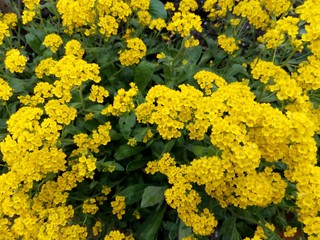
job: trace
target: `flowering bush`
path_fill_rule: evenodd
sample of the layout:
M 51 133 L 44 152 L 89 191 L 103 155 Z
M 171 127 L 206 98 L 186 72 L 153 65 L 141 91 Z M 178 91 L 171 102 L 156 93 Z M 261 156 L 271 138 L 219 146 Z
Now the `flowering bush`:
M 1 103 L 0 136 L 1 168 L 0 183 L 0 236 L 4 239 L 185 239 L 257 240 L 262 239 L 320 239 L 320 171 L 318 150 L 320 143 L 320 2 L 309 0 L 208 0 L 204 1 L 186 0 L 171 2 L 152 0 L 24 0 L 11 2 L 11 12 L 0 14 L 0 99 Z

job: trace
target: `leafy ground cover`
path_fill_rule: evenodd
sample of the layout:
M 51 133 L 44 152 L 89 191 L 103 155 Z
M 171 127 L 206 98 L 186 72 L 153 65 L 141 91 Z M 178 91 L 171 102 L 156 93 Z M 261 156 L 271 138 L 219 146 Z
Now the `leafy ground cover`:
M 0 239 L 165 239 L 220 239 L 224 240 L 295 239 L 320 239 L 320 170 L 319 166 L 320 98 L 320 2 L 312 0 L 184 0 L 171 2 L 155 0 L 25 0 L 9 1 L 4 13 L 0 15 L 0 151 L 1 155 L 0 196 Z

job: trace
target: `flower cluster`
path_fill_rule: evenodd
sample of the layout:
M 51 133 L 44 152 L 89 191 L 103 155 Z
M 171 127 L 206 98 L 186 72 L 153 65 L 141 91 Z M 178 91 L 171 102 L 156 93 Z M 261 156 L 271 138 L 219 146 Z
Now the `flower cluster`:
M 198 72 L 194 75 L 194 78 L 197 82 L 201 89 L 204 90 L 206 95 L 210 95 L 212 94 L 213 84 L 217 86 L 217 87 L 221 87 L 225 85 L 226 85 L 226 81 L 221 77 L 217 75 L 214 73 L 203 70 Z
M 284 43 L 285 39 L 285 34 L 287 35 L 290 42 L 294 47 L 301 50 L 302 45 L 302 41 L 298 39 L 297 38 L 298 30 L 299 30 L 297 25 L 300 19 L 289 16 L 281 19 L 276 22 L 274 28 L 270 28 L 263 36 L 261 36 L 257 39 L 259 42 L 263 42 L 266 46 L 268 48 L 276 49 L 279 46 Z
M 122 51 L 120 51 L 119 59 L 122 65 L 125 66 L 129 66 L 134 64 L 138 64 L 142 57 L 144 57 L 146 54 L 146 50 L 147 50 L 146 46 L 142 40 L 138 38 L 134 38 L 127 40 L 127 48 L 129 49 Z
M 81 133 L 74 136 L 74 141 L 79 149 L 74 150 L 72 154 L 77 154 L 87 150 L 90 150 L 94 152 L 99 152 L 99 146 L 101 145 L 105 145 L 109 142 L 111 141 L 109 134 L 109 132 L 111 128 L 111 126 L 109 122 L 108 122 L 103 125 L 99 125 L 98 130 L 93 130 L 91 137 L 84 133 Z
M 95 34 L 98 28 L 100 33 L 108 37 L 117 33 L 117 29 L 121 21 L 126 21 L 128 16 L 132 15 L 132 11 L 129 5 L 124 1 L 101 1 L 87 0 L 82 0 L 75 2 L 71 0 L 59 0 L 57 3 L 57 8 L 59 12 L 62 16 L 63 23 L 62 24 L 68 28 L 67 32 L 71 34 L 75 31 L 77 31 L 81 29 L 84 30 L 87 35 Z M 98 21 L 94 20 L 98 19 Z
M 24 0 L 10 2 L 15 13 L 0 14 L 0 96 L 1 105 L 0 112 L 0 236 L 5 239 L 131 239 L 176 238 L 188 240 L 212 236 L 225 239 L 239 238 L 249 240 L 304 237 L 313 240 L 320 238 L 320 193 L 319 140 L 320 128 L 320 2 L 313 0 L 298 1 L 280 0 L 183 0 L 179 1 L 145 0 L 62 0 L 53 1 Z
M 12 73 L 16 73 L 14 72 L 21 73 L 24 71 L 27 61 L 27 57 L 26 57 L 20 53 L 21 52 L 17 49 L 12 49 L 7 52 L 6 51 L 6 56 L 4 61 L 6 69 L 7 69 Z
M 298 181 L 298 187 L 302 179 L 298 178 L 297 166 L 316 163 L 316 151 L 315 142 L 312 136 L 316 130 L 314 122 L 307 120 L 307 115 L 293 110 L 284 114 L 267 104 L 260 104 L 254 101 L 255 97 L 244 83 L 238 83 L 226 84 L 221 80 L 221 86 L 208 97 L 204 97 L 200 94 L 196 95 L 189 93 L 185 95 L 184 90 L 193 87 L 181 86 L 182 92 L 175 91 L 162 86 L 157 86 L 149 90 L 146 98 L 147 102 L 138 106 L 136 112 L 138 121 L 157 125 L 157 130 L 163 139 L 178 138 L 184 128 L 189 129 L 189 138 L 203 139 L 206 132 L 211 127 L 211 143 L 222 151 L 221 158 L 216 157 L 193 160 L 189 166 L 176 167 L 174 161 L 166 154 L 158 162 L 152 162 L 148 164 L 147 172 L 153 173 L 159 171 L 168 176 L 168 182 L 174 185 L 166 194 L 167 203 L 176 208 L 186 201 L 181 198 L 183 189 L 187 188 L 190 195 L 192 184 L 188 186 L 188 180 L 199 185 L 204 185 L 208 195 L 219 200 L 221 206 L 227 207 L 230 203 L 243 209 L 249 206 L 265 207 L 271 203 L 279 203 L 284 196 L 287 185 L 279 173 L 274 172 L 272 168 L 267 167 L 261 172 L 256 171 L 262 160 L 273 161 L 281 160 L 289 166 L 287 178 L 293 182 Z M 262 71 L 267 76 L 259 76 L 266 83 L 272 75 L 276 81 L 285 75 L 278 69 L 278 73 L 273 73 L 278 67 L 272 67 L 270 71 Z M 207 82 L 212 83 L 217 78 L 215 74 L 203 71 L 194 77 L 199 79 L 208 79 Z M 197 234 L 210 234 L 196 230 L 197 225 L 187 220 L 183 221 L 192 227 Z M 253 76 L 258 76 L 256 71 L 259 67 L 259 62 L 254 62 Z M 181 219 L 185 219 L 183 211 L 178 209 L 178 213 Z M 200 199 L 194 198 L 194 204 L 200 204 Z M 302 133 L 304 140 L 297 136 L 297 132 Z M 306 231 L 317 233 L 313 230 L 306 226 Z M 317 167 L 314 166 L 310 168 L 316 171 Z M 188 213 L 188 220 L 192 214 Z M 307 191 L 304 186 L 303 193 Z M 298 200 L 298 205 L 303 204 Z M 187 209 L 192 209 L 188 204 Z M 309 189 L 315 189 L 311 185 Z M 179 178 L 179 173 L 183 181 Z M 179 189 L 179 194 L 175 193 Z M 308 210 L 304 207 L 304 211 Z
M 197 15 L 191 12 L 186 11 L 188 12 L 175 12 L 175 13 L 172 18 L 172 21 L 168 23 L 167 28 L 167 30 L 173 33 L 178 33 L 181 37 L 185 37 L 189 35 L 190 35 L 191 30 L 196 30 L 194 31 L 201 32 L 202 30 L 201 23 L 201 18 Z
M 108 105 L 105 109 L 103 109 L 101 113 L 105 115 L 109 115 L 110 114 L 114 116 L 119 116 L 126 112 L 130 112 L 135 106 L 133 100 L 134 97 L 137 96 L 138 92 L 138 87 L 134 84 L 136 83 L 130 83 L 130 87 L 132 87 L 127 91 L 126 91 L 122 88 L 118 90 L 117 94 L 114 98 L 113 104 Z
M 117 216 L 118 219 L 122 219 L 122 217 L 125 213 L 125 208 L 126 206 L 125 201 L 125 197 L 123 196 L 116 196 L 115 200 L 112 203 L 111 201 L 112 210 L 113 208 L 112 213 Z
M 13 29 L 17 24 L 18 18 L 17 20 L 17 15 L 14 13 L 9 13 L 2 15 L 0 12 L 0 46 L 3 42 L 3 41 L 5 38 L 10 36 L 10 32 L 9 29 Z
M 22 23 L 25 24 L 26 24 L 32 21 L 36 14 L 38 8 L 40 4 L 40 0 L 24 0 L 22 1 L 25 7 L 22 13 Z
M 89 96 L 89 100 L 99 102 L 97 103 L 101 103 L 103 102 L 103 98 L 105 98 L 109 96 L 109 93 L 104 87 L 96 85 L 92 85 L 91 88 L 91 92 Z
M 13 90 L 9 85 L 4 79 L 0 78 L 0 99 L 4 101 L 8 101 L 10 97 L 11 97 L 13 93 L 12 92 Z
M 52 52 L 56 52 L 57 51 L 59 47 L 63 42 L 60 36 L 56 34 L 50 34 L 46 36 L 43 42 L 43 45 L 49 48 Z
M 83 213 L 90 214 L 95 214 L 98 210 L 98 208 L 96 204 L 96 200 L 92 198 L 90 199 L 85 200 L 82 207 L 83 211 Z
M 173 158 L 171 158 L 169 154 L 164 154 L 160 160 L 155 162 L 149 162 L 145 172 L 153 174 L 158 171 L 168 176 L 168 182 L 173 185 L 171 189 L 166 190 L 165 195 L 167 203 L 173 208 L 177 210 L 179 216 L 188 226 L 192 226 L 194 232 L 201 235 L 208 235 L 214 231 L 214 226 L 216 228 L 217 222 L 212 214 L 206 207 L 201 213 L 197 207 L 201 203 L 201 198 L 197 192 L 192 188 L 191 182 L 186 179 L 186 171 L 189 171 L 185 168 L 179 168 L 175 166 L 176 164 Z
M 277 96 L 279 100 L 290 99 L 295 99 L 300 97 L 302 93 L 302 89 L 294 78 L 291 78 L 289 74 L 280 67 L 276 66 L 271 62 L 264 61 L 259 59 L 257 59 L 251 64 L 252 68 L 252 75 L 254 79 L 258 79 L 263 83 L 267 84 L 267 89 L 273 92 L 277 92 Z
M 239 47 L 238 47 L 235 39 L 231 37 L 227 37 L 227 36 L 223 34 L 224 35 L 219 35 L 217 41 L 218 39 L 218 43 L 222 49 L 226 51 L 228 54 L 232 54 L 235 51 L 239 49 Z

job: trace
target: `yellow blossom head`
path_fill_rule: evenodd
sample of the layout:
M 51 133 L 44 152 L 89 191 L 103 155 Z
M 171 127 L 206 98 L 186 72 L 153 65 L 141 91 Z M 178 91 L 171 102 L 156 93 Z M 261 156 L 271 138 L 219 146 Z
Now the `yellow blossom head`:
M 58 49 L 59 47 L 63 42 L 60 36 L 56 34 L 48 34 L 45 38 L 43 42 L 43 45 L 49 48 L 50 48 L 51 51 L 55 53 Z
M 20 51 L 16 49 L 10 49 L 6 54 L 5 61 L 4 59 L 5 67 L 12 73 L 18 72 L 16 73 L 21 73 L 24 71 L 26 63 L 27 63 L 27 57 L 26 57 L 20 53 Z

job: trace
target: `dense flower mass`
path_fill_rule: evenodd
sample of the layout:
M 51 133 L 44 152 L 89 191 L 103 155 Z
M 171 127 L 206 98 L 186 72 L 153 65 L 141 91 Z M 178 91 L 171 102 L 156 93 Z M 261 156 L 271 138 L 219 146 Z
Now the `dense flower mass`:
M 0 13 L 0 46 L 5 38 L 10 36 L 10 29 L 14 29 L 14 28 L 17 24 L 18 18 L 17 20 L 17 15 L 14 13 L 8 13 L 4 14 Z
M 9 85 L 4 79 L 0 78 L 0 99 L 4 101 L 10 100 L 9 99 L 12 95 L 13 93 L 12 92 L 13 90 Z
M 11 2 L 6 9 L 0 9 L 0 77 L 0 239 L 64 239 L 68 240 L 95 239 L 200 239 L 209 238 L 233 240 L 290 239 L 308 239 L 315 240 L 320 238 L 320 169 L 319 165 L 320 125 L 320 1 L 260 0 L 183 0 L 179 1 L 141 0 L 24 0 Z
M 22 56 L 20 52 L 18 49 L 13 49 L 6 52 L 6 56 L 4 61 L 6 69 L 7 69 L 12 73 L 16 73 L 14 72 L 21 73 L 24 71 L 27 61 L 27 56 L 26 58 L 23 54 Z
M 238 47 L 235 39 L 231 37 L 227 37 L 226 35 L 219 35 L 217 41 L 218 39 L 218 44 L 219 44 L 221 48 L 230 54 L 231 54 L 235 51 L 239 49 L 239 47 Z
M 44 40 L 43 45 L 46 45 L 44 46 L 49 47 L 52 52 L 56 52 L 57 51 L 59 47 L 63 42 L 60 36 L 56 34 L 50 34 L 46 36 Z
M 123 66 L 128 66 L 139 63 L 140 59 L 146 55 L 146 50 L 147 50 L 146 46 L 142 40 L 138 38 L 134 38 L 127 40 L 127 50 L 122 51 L 118 52 L 120 53 L 119 58 L 120 61 Z

